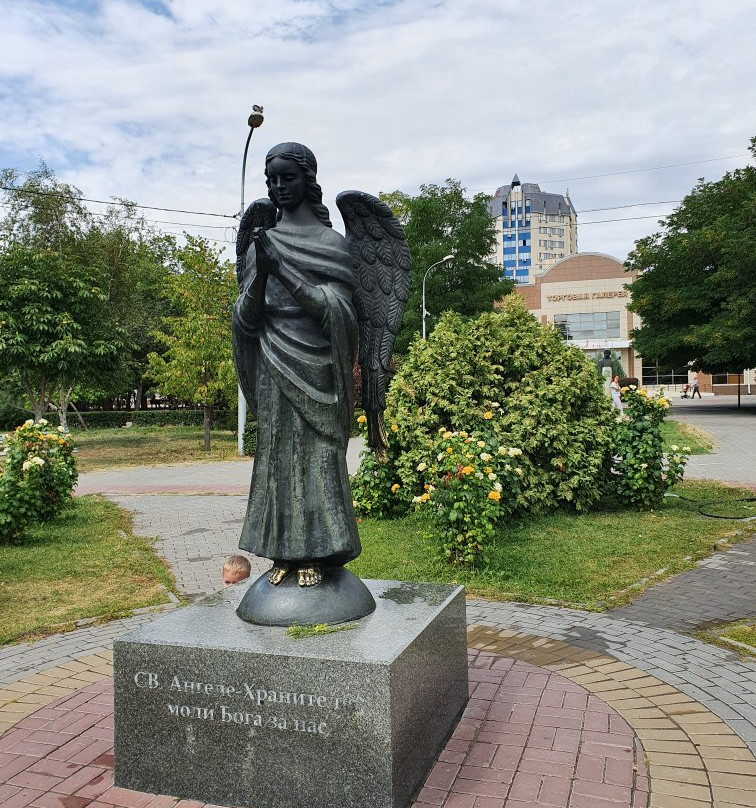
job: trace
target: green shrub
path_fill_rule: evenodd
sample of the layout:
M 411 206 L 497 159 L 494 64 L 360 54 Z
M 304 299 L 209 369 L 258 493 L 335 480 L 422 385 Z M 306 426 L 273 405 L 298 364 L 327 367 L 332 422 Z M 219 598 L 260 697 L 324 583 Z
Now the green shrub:
M 655 396 L 649 396 L 644 389 L 637 390 L 623 388 L 624 414 L 616 420 L 613 432 L 613 460 L 607 486 L 622 504 L 634 507 L 651 508 L 658 506 L 667 490 L 682 479 L 690 448 L 672 445 L 670 454 L 665 454 L 661 428 L 669 407 L 669 401 L 661 392 Z
M 566 505 L 579 511 L 590 507 L 601 495 L 601 485 L 608 465 L 612 419 L 608 398 L 603 394 L 602 381 L 583 352 L 565 343 L 556 329 L 539 323 L 517 296 L 509 296 L 501 310 L 469 320 L 452 313 L 444 314 L 428 341 L 416 340 L 393 380 L 387 400 L 386 420 L 391 426 L 388 469 L 380 470 L 363 465 L 354 480 L 359 511 L 366 515 L 381 516 L 407 511 L 414 497 L 424 493 L 415 468 L 437 456 L 438 431 L 473 432 L 481 426 L 481 413 L 494 408 L 497 414 L 487 427 L 495 444 L 522 449 L 522 465 L 529 471 L 516 498 L 516 511 L 537 513 Z M 366 492 L 377 472 L 384 487 L 378 495 Z M 385 483 L 401 486 L 392 493 Z M 502 499 L 512 499 L 509 491 L 502 491 Z
M 18 406 L 19 402 L 19 397 L 15 390 L 11 389 L 10 385 L 5 386 L 0 383 L 0 431 L 12 430 L 18 425 L 33 415 L 31 411 L 23 409 Z
M 89 429 L 124 427 L 128 421 L 135 426 L 151 427 L 176 426 L 202 426 L 204 417 L 201 409 L 165 409 L 94 411 L 80 413 Z M 213 411 L 211 424 L 212 428 L 232 431 L 236 431 L 236 415 L 234 411 L 220 410 Z M 75 414 L 68 414 L 69 426 L 73 429 L 81 428 Z
M 243 438 L 243 450 L 245 455 L 251 457 L 255 456 L 257 435 L 257 421 L 248 409 L 247 413 Z
M 0 541 L 10 541 L 22 539 L 27 528 L 33 522 L 48 520 L 56 515 L 70 496 L 77 481 L 77 474 L 73 453 L 73 443 L 70 435 L 52 427 L 43 419 L 36 424 L 30 419 L 5 437 L 4 446 L 7 450 L 5 462 L 0 469 Z
M 421 475 L 430 477 L 430 481 L 423 484 L 424 492 L 414 497 L 412 503 L 423 508 L 427 502 L 433 508 L 437 533 L 444 559 L 456 564 L 472 564 L 493 541 L 506 516 L 528 507 L 522 496 L 530 470 L 519 447 L 508 447 L 498 442 L 494 421 L 502 412 L 498 406 L 477 415 L 482 426 L 470 432 L 441 430 L 435 445 L 439 452 L 429 464 L 422 462 L 415 468 Z

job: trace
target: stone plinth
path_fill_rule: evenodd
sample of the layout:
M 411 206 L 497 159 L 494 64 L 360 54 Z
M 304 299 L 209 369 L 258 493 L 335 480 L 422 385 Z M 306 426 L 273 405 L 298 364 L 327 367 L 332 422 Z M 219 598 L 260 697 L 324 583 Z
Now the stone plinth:
M 247 624 L 234 614 L 249 582 L 237 584 L 158 620 L 114 643 L 115 713 L 115 777 L 117 786 L 225 805 L 264 808 L 335 808 L 405 808 L 420 785 L 457 721 L 467 700 L 466 632 L 464 591 L 461 587 L 387 581 L 365 581 L 377 603 L 376 611 L 348 630 L 295 640 L 282 628 Z

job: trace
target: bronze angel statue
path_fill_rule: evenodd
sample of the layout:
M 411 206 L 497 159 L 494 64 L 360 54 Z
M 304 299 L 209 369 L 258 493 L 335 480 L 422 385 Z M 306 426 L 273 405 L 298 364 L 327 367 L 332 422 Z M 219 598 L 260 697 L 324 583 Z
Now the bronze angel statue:
M 402 229 L 386 204 L 369 194 L 352 190 L 340 194 L 336 200 L 346 225 L 346 239 L 333 230 L 317 179 L 317 163 L 312 151 L 299 143 L 281 143 L 266 155 L 265 172 L 270 199 L 253 203 L 242 218 L 237 243 L 240 294 L 233 315 L 234 360 L 243 394 L 257 418 L 257 445 L 248 506 L 239 547 L 274 562 L 266 577 L 268 586 L 295 581 L 299 587 L 317 589 L 326 574 L 360 555 L 360 547 L 346 463 L 346 452 L 353 415 L 353 368 L 359 351 L 363 399 L 369 423 L 368 443 L 378 456 L 385 456 L 386 440 L 382 414 L 385 407 L 385 375 L 409 290 L 410 257 Z

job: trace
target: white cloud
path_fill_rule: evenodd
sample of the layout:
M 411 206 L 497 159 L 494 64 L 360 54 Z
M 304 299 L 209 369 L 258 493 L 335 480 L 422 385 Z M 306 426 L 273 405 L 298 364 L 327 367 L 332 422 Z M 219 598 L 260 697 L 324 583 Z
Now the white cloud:
M 756 28 L 756 8 L 745 0 L 714 4 L 696 0 L 662 3 L 640 0 L 632 5 L 512 0 L 412 0 L 385 3 L 360 0 L 255 0 L 254 4 L 203 0 L 70 2 L 0 0 L 2 31 L 0 164 L 30 169 L 41 156 L 65 179 L 96 199 L 119 194 L 144 204 L 232 213 L 238 208 L 240 162 L 250 104 L 264 103 L 267 121 L 252 139 L 247 199 L 263 195 L 262 155 L 281 140 L 303 140 L 317 153 L 325 196 L 331 201 L 342 188 L 416 191 L 420 184 L 458 177 L 470 190 L 492 190 L 517 172 L 523 181 L 543 182 L 544 190 L 569 190 L 577 210 L 681 198 L 701 175 L 713 180 L 746 158 L 671 169 L 551 184 L 547 181 L 744 154 L 753 128 L 755 75 L 751 32 Z M 657 229 L 654 218 L 580 227 L 580 247 L 625 257 L 635 238 Z M 665 213 L 668 207 L 581 214 L 581 221 Z

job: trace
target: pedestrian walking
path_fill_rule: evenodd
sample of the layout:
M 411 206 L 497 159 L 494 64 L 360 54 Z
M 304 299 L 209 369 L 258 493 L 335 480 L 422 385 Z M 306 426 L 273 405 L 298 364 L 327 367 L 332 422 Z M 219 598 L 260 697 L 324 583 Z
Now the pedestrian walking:
M 611 405 L 621 413 L 623 413 L 623 407 L 621 399 L 621 387 L 619 381 L 619 375 L 615 375 L 612 380 L 609 386 L 610 387 Z
M 692 393 L 691 398 L 695 398 L 697 393 L 700 400 L 701 396 L 699 388 L 699 382 L 697 377 L 694 377 L 692 385 Z

